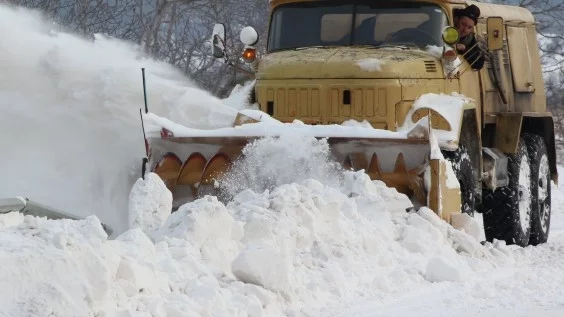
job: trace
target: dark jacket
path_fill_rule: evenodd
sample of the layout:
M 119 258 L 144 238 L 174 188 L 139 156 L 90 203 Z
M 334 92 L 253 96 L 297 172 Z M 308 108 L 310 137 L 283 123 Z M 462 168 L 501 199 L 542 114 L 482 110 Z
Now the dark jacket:
M 478 70 L 482 69 L 485 61 L 484 53 L 481 50 L 473 33 L 466 36 L 460 39 L 459 43 L 465 45 L 465 51 L 458 50 L 458 54 L 465 54 L 464 56 L 468 62 L 474 70 Z M 468 52 L 466 51 L 471 50 Z

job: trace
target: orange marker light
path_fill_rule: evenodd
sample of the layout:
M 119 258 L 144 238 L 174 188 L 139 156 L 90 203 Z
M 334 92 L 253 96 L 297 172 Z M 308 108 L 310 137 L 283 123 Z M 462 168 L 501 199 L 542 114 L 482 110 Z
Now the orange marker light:
M 256 58 L 256 49 L 252 48 L 246 48 L 243 53 L 242 56 L 243 60 L 247 63 L 253 62 Z
M 444 51 L 443 56 L 446 60 L 452 61 L 456 59 L 457 55 L 458 54 L 454 51 L 456 50 L 449 49 Z

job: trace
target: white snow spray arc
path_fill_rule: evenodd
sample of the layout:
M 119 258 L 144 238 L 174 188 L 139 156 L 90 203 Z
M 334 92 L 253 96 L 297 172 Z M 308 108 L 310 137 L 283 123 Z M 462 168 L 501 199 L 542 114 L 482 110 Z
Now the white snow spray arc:
M 141 174 L 141 160 L 145 154 L 139 109 L 144 108 L 141 69 L 146 68 L 149 111 L 194 128 L 213 128 L 229 125 L 236 111 L 226 106 L 218 99 L 200 89 L 172 66 L 146 57 L 137 45 L 95 34 L 93 39 L 84 39 L 66 32 L 59 26 L 43 17 L 39 12 L 0 5 L 0 126 L 0 163 L 1 167 L 0 197 L 22 196 L 79 216 L 95 214 L 117 232 L 127 229 L 127 203 L 132 184 Z

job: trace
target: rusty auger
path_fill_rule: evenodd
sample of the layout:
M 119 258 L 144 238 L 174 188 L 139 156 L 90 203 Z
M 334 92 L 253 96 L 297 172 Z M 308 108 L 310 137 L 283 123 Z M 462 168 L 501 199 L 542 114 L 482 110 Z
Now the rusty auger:
M 347 138 L 327 138 L 335 161 L 340 162 L 345 170 L 364 170 L 372 180 L 379 180 L 409 197 L 416 206 L 427 206 L 433 210 L 442 218 L 449 222 L 451 213 L 460 211 L 460 188 L 448 182 L 447 160 L 430 158 L 431 147 L 428 139 L 369 139 Z M 174 153 L 166 152 L 151 170 L 158 174 L 173 194 L 175 207 L 206 195 L 221 196 L 221 188 L 217 185 L 220 178 L 228 172 L 235 160 L 241 157 L 244 146 L 256 138 L 237 137 L 228 139 L 222 138 L 175 138 L 154 140 L 153 145 L 164 148 L 174 148 L 173 144 L 179 149 L 177 153 L 184 152 L 187 158 L 184 162 Z M 199 146 L 208 149 L 207 153 L 201 152 L 185 152 L 189 148 L 193 148 Z M 427 185 L 424 180 L 426 172 L 429 178 Z
M 414 196 L 418 203 L 422 205 L 426 205 L 426 195 L 423 180 L 421 175 L 425 170 L 420 166 L 408 170 L 403 153 L 399 153 L 395 162 L 393 171 L 385 172 L 381 170 L 377 154 L 373 153 L 369 163 L 366 159 L 364 153 L 350 153 L 343 164 L 344 169 L 363 170 L 369 175 L 370 179 L 383 181 L 389 187 L 393 187 L 400 192 L 410 197 Z
M 227 173 L 235 159 L 241 155 L 242 147 L 239 146 L 235 147 L 228 147 L 221 149 L 217 153 L 212 155 L 209 160 L 200 152 L 192 152 L 184 162 L 175 154 L 171 152 L 166 153 L 156 164 L 152 171 L 158 175 L 173 194 L 175 208 L 186 202 L 192 201 L 205 195 L 219 195 L 219 190 L 217 184 L 217 180 Z

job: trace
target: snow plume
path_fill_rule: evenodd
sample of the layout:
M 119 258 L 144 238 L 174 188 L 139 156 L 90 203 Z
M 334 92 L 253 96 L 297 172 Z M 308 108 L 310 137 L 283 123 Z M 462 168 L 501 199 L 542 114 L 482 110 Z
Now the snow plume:
M 182 206 L 163 222 L 153 217 L 155 226 L 132 229 L 108 241 L 95 216 L 79 221 L 52 221 L 14 214 L 0 215 L 0 258 L 3 264 L 0 279 L 10 287 L 0 288 L 0 315 L 5 316 L 113 316 L 320 316 L 365 298 L 379 301 L 390 300 L 401 294 L 440 281 L 463 281 L 478 276 L 500 264 L 512 263 L 516 260 L 503 244 L 481 244 L 470 236 L 451 227 L 426 208 L 407 213 L 404 207 L 412 205 L 407 197 L 377 181 L 371 181 L 364 172 L 345 172 L 342 185 L 326 184 L 310 178 L 278 186 L 271 191 L 257 192 L 247 188 L 225 206 L 211 195 Z M 152 188 L 162 193 L 162 180 L 149 174 L 130 195 L 133 201 L 145 201 L 152 206 L 170 204 L 170 196 L 158 194 L 147 196 L 143 189 Z M 154 210 L 145 209 L 146 214 L 153 215 Z
M 324 139 L 319 140 L 310 136 L 298 134 L 284 134 L 279 137 L 259 139 L 250 143 L 244 148 L 241 158 L 234 162 L 233 166 L 229 173 L 220 181 L 220 185 L 230 197 L 245 189 L 250 189 L 256 192 L 262 192 L 282 185 L 305 180 L 311 178 L 330 184 L 338 184 L 342 173 L 341 166 L 332 160 L 328 142 Z
M 145 58 L 137 46 L 99 35 L 90 41 L 58 30 L 57 25 L 42 18 L 39 13 L 0 5 L 0 150 L 0 165 L 4 167 L 0 184 L 0 197 L 23 196 L 81 216 L 95 214 L 119 232 L 126 224 L 128 195 L 134 180 L 140 176 L 142 158 L 145 154 L 139 112 L 143 104 L 141 68 L 145 66 L 150 110 L 190 127 L 207 128 L 230 126 L 235 115 L 234 110 L 223 105 L 221 101 L 198 89 L 171 65 Z

